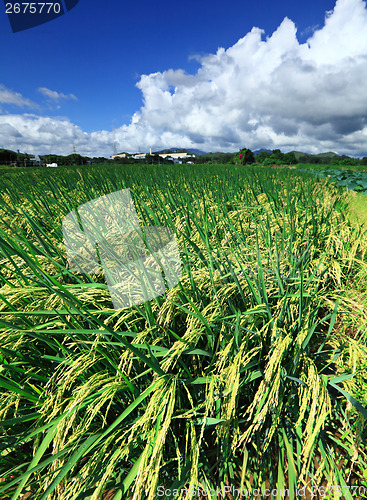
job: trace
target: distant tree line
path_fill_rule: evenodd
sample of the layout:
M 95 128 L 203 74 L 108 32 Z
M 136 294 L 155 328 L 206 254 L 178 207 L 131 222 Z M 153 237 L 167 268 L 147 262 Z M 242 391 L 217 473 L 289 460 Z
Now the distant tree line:
M 264 151 L 256 155 L 255 162 L 264 165 L 293 165 L 299 163 L 299 162 L 293 152 L 283 153 L 278 149 L 275 149 L 271 152 Z
M 14 152 L 10 150 L 4 149 L 0 149 L 0 165 L 8 165 L 14 162 L 16 162 L 17 158 L 17 153 Z
M 196 163 L 228 163 L 245 165 L 246 164 L 253 164 L 272 165 L 276 164 L 283 165 L 289 165 L 298 163 L 296 156 L 292 153 L 283 153 L 278 149 L 271 151 L 263 151 L 257 154 L 248 148 L 243 148 L 236 153 L 207 153 L 196 158 Z
M 41 160 L 45 163 L 56 163 L 59 165 L 63 165 L 67 166 L 74 165 L 83 165 L 87 164 L 90 159 L 89 157 L 84 157 L 76 153 L 65 156 L 59 155 L 53 155 L 53 154 L 41 156 Z
M 33 156 L 26 153 L 18 153 L 10 150 L 4 149 L 0 149 L 0 165 L 8 165 L 25 167 L 34 166 L 40 163 L 35 161 Z M 75 153 L 66 156 L 50 154 L 48 155 L 43 155 L 39 157 L 41 161 L 41 165 L 49 163 L 56 163 L 59 165 L 83 165 L 88 163 L 92 159 L 80 155 Z
M 318 164 L 333 165 L 333 164 L 350 166 L 367 165 L 367 157 L 362 158 L 364 159 L 352 158 L 346 155 L 326 154 L 315 155 L 307 154 L 300 154 L 297 159 L 298 163 L 307 164 Z
M 363 159 L 357 159 L 348 157 L 348 156 L 343 155 L 338 157 L 331 160 L 331 164 L 335 164 L 349 166 L 347 165 L 354 166 L 363 165 L 367 165 L 367 157 L 363 157 Z
M 214 163 L 212 164 L 218 163 L 223 164 L 233 162 L 234 159 L 236 155 L 236 153 L 227 153 L 217 152 L 213 153 L 209 152 L 198 156 L 195 159 L 195 163 Z
M 248 164 L 271 165 L 318 164 L 350 166 L 367 165 L 367 157 L 360 159 L 352 158 L 345 155 L 337 155 L 334 153 L 326 153 L 315 155 L 298 152 L 293 152 L 283 153 L 278 149 L 262 151 L 256 154 L 248 148 L 243 148 L 236 153 L 225 153 L 219 152 L 202 154 L 195 157 L 191 157 L 183 158 L 181 162 L 186 163 L 190 162 L 198 164 L 206 163 L 211 164 L 239 164 L 244 165 Z M 61 166 L 82 165 L 97 163 L 130 164 L 140 163 L 157 164 L 173 164 L 172 160 L 160 156 L 156 153 L 141 159 L 135 159 L 131 157 L 119 157 L 112 160 L 104 157 L 95 157 L 91 158 L 75 153 L 66 156 L 51 154 L 40 156 L 41 166 L 50 163 L 56 163 Z M 33 156 L 26 153 L 19 153 L 5 149 L 0 149 L 0 165 L 6 165 L 26 167 L 38 165 Z M 186 149 L 181 152 L 188 152 Z M 171 151 L 167 149 L 167 154 Z M 159 152 L 163 154 L 165 151 Z
M 234 155 L 233 163 L 238 164 L 260 164 L 265 166 L 270 165 L 282 165 L 309 164 L 317 164 L 350 166 L 367 165 L 367 156 L 362 159 L 348 157 L 345 155 L 338 155 L 334 153 L 327 153 L 316 155 L 293 152 L 283 153 L 278 149 L 275 149 L 271 151 L 262 151 L 255 155 L 251 150 L 244 148 Z

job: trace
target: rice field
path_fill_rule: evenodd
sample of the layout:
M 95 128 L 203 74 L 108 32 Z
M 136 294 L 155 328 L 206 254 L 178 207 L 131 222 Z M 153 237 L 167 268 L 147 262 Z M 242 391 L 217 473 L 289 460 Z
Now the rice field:
M 309 498 L 315 488 L 324 487 L 330 498 L 362 498 L 367 489 L 367 227 L 348 217 L 349 194 L 310 173 L 287 169 L 225 165 L 146 166 L 96 166 L 1 172 L 0 189 L 0 499 L 71 500 L 185 498 L 185 489 L 196 493 L 189 498 L 246 498 L 245 490 L 251 498 L 268 498 L 266 491 L 277 489 L 276 499 Z M 142 304 L 115 311 L 103 272 L 92 274 L 73 271 L 67 262 L 62 229 L 63 218 L 78 206 L 103 195 L 129 188 L 141 226 L 165 226 L 176 234 L 182 266 L 182 279 L 168 292 Z

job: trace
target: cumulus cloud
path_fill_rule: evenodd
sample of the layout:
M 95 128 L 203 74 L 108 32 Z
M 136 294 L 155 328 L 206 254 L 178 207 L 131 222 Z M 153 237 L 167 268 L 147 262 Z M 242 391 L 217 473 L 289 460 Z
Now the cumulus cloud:
M 21 107 L 27 106 L 30 107 L 35 107 L 36 105 L 30 100 L 24 97 L 19 93 L 12 90 L 8 88 L 4 85 L 0 84 L 0 103 L 8 105 L 9 104 Z
M 0 143 L 13 150 L 20 149 L 25 152 L 42 154 L 53 152 L 57 154 L 68 154 L 72 153 L 74 144 L 78 146 L 78 151 L 89 156 L 94 156 L 95 150 L 106 149 L 106 144 L 109 144 L 108 139 L 104 137 L 100 140 L 97 136 L 93 141 L 90 134 L 82 131 L 79 127 L 72 123 L 66 118 L 59 118 L 41 117 L 34 114 L 25 114 L 23 115 L 11 114 L 0 116 Z
M 66 100 L 70 99 L 74 100 L 78 100 L 76 96 L 74 94 L 70 94 L 66 95 L 66 94 L 51 90 L 45 87 L 42 87 L 38 88 L 38 91 L 49 99 L 57 102 L 63 99 L 67 99 Z
M 143 95 L 144 105 L 136 115 L 130 127 L 136 131 L 145 130 L 157 144 L 162 144 L 162 137 L 172 134 L 176 144 L 182 137 L 185 146 L 200 145 L 205 149 L 235 149 L 240 146 L 255 147 L 280 147 L 284 149 L 302 148 L 316 152 L 331 148 L 358 154 L 364 148 L 367 137 L 367 95 L 365 83 L 367 75 L 367 17 L 366 2 L 359 0 L 338 0 L 333 11 L 327 13 L 324 26 L 315 32 L 305 44 L 298 43 L 296 25 L 287 17 L 272 35 L 266 38 L 262 29 L 254 28 L 229 49 L 219 48 L 217 52 L 200 59 L 201 66 L 196 75 L 185 75 L 181 70 L 161 72 L 142 76 L 138 84 Z M 122 127 L 121 134 L 125 138 L 129 130 Z M 357 142 L 350 141 L 353 134 Z
M 287 150 L 298 149 L 314 153 L 331 150 L 352 155 L 367 155 L 367 36 L 367 15 L 366 2 L 361 0 L 337 0 L 334 9 L 326 14 L 324 26 L 314 30 L 306 43 L 299 43 L 295 23 L 287 17 L 270 37 L 259 28 L 255 27 L 230 48 L 218 48 L 216 53 L 197 58 L 201 65 L 196 74 L 187 74 L 180 69 L 142 75 L 137 85 L 142 92 L 143 106 L 132 116 L 131 123 L 111 132 L 101 131 L 87 134 L 68 121 L 31 116 L 5 117 L 5 122 L 18 130 L 26 144 L 37 144 L 45 150 L 60 150 L 72 141 L 84 155 L 92 152 L 97 155 L 110 153 L 114 142 L 119 143 L 119 149 L 128 151 L 177 146 L 189 148 L 194 147 L 209 151 L 233 151 L 243 147 L 254 149 L 265 147 Z M 0 128 L 0 142 L 5 142 Z

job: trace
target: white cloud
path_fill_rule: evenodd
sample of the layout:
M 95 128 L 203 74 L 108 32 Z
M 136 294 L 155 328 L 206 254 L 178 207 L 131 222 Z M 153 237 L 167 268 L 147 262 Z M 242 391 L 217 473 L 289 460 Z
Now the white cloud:
M 78 100 L 76 96 L 74 94 L 70 94 L 66 95 L 66 94 L 51 90 L 45 87 L 41 87 L 37 89 L 39 90 L 38 91 L 49 99 L 54 101 L 58 101 L 62 99 L 66 99 Z
M 92 155 L 110 154 L 115 140 L 120 150 L 135 151 L 177 146 L 184 147 L 197 147 L 204 150 L 235 150 L 245 146 L 254 149 L 263 147 L 278 148 L 285 150 L 298 149 L 315 153 L 330 150 L 354 155 L 367 155 L 367 15 L 366 2 L 359 0 L 337 0 L 334 10 L 326 14 L 324 26 L 315 30 L 306 43 L 300 44 L 297 38 L 295 24 L 287 17 L 272 35 L 267 38 L 261 29 L 255 27 L 229 49 L 219 48 L 215 54 L 199 57 L 200 67 L 196 74 L 190 75 L 179 69 L 142 75 L 137 85 L 142 92 L 143 106 L 132 116 L 131 123 L 111 132 L 100 131 L 87 134 L 67 120 L 37 117 L 33 115 L 2 117 L 2 123 L 8 123 L 21 134 L 21 148 L 29 150 L 32 145 L 41 152 L 52 151 L 68 154 L 75 143 L 79 152 Z M 6 143 L 6 136 L 0 130 L 0 143 Z
M 8 105 L 9 104 L 21 107 L 27 106 L 30 107 L 35 107 L 36 105 L 30 100 L 24 97 L 19 93 L 12 90 L 8 88 L 4 85 L 0 84 L 0 103 Z
M 0 143 L 6 147 L 13 150 L 19 149 L 23 152 L 36 153 L 43 154 L 41 153 L 53 152 L 61 154 L 71 154 L 73 149 L 73 144 L 77 144 L 79 149 L 90 152 L 90 136 L 75 125 L 65 118 L 59 118 L 41 117 L 33 114 L 15 115 L 8 114 L 0 117 Z
M 301 148 L 311 151 L 320 151 L 331 148 L 357 154 L 366 149 L 367 129 L 367 95 L 365 83 L 367 76 L 367 13 L 365 1 L 357 0 L 338 0 L 333 11 L 327 14 L 324 27 L 314 32 L 307 44 L 298 43 L 295 24 L 287 17 L 272 35 L 264 40 L 264 32 L 257 27 L 227 50 L 220 48 L 217 52 L 200 59 L 201 67 L 196 75 L 185 75 L 180 71 L 169 71 L 142 76 L 138 84 L 143 94 L 144 105 L 135 117 L 133 127 L 137 133 L 141 130 L 149 131 L 158 145 L 162 143 L 161 136 L 171 133 L 175 144 L 188 146 L 192 143 L 205 149 L 235 149 L 241 146 L 255 148 L 262 147 Z M 128 130 L 121 128 L 121 137 L 125 138 Z M 355 143 L 350 141 L 351 136 L 355 138 Z

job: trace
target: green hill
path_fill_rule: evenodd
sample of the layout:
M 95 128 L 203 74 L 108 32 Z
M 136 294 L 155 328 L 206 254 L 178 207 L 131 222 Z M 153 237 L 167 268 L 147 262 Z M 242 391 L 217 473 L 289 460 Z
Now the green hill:
M 315 158 L 325 159 L 329 158 L 331 159 L 335 157 L 338 157 L 339 155 L 333 152 L 328 152 L 317 154 L 312 154 L 304 152 L 298 151 L 292 151 L 292 153 L 296 156 L 297 160 L 302 157 L 307 156 Z

